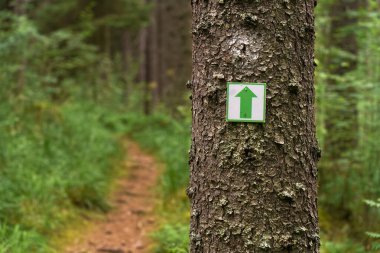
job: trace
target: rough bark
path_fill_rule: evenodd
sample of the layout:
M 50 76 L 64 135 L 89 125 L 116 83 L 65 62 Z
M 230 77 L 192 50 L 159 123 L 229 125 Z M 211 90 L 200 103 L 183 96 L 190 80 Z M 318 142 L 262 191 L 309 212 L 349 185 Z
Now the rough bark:
M 190 152 L 191 182 L 188 192 L 191 203 L 191 214 L 190 249 L 191 253 L 206 252 L 224 253 L 231 252 L 289 252 L 312 253 L 319 252 L 319 236 L 317 208 L 317 170 L 316 165 L 319 155 L 315 134 L 314 111 L 313 61 L 314 53 L 314 1 L 276 0 L 192 0 L 193 14 L 193 72 L 192 81 L 193 107 L 192 147 Z M 267 124 L 232 123 L 226 123 L 226 81 L 259 82 L 267 82 Z

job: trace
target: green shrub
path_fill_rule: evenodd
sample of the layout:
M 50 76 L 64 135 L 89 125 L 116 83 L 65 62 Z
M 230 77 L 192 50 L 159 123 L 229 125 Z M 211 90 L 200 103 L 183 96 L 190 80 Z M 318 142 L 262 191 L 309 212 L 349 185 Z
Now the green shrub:
M 48 247 L 49 239 L 65 224 L 72 219 L 78 209 L 107 210 L 106 197 L 112 175 L 112 158 L 117 156 L 119 146 L 117 138 L 104 123 L 104 116 L 118 114 L 116 107 L 120 107 L 121 102 L 120 95 L 121 80 L 119 74 L 112 70 L 112 62 L 98 53 L 96 47 L 85 43 L 82 34 L 59 30 L 47 35 L 40 34 L 37 27 L 25 17 L 18 17 L 6 12 L 0 12 L 0 56 L 2 60 L 0 64 L 0 229 L 0 249 L 7 253 L 52 252 Z M 104 78 L 113 82 L 113 86 L 103 86 Z M 104 64 L 109 67 L 105 71 Z
M 106 211 L 108 207 L 105 201 L 112 174 L 111 158 L 117 154 L 118 148 L 117 140 L 102 124 L 100 120 L 102 112 L 94 106 L 82 104 L 70 104 L 56 110 L 53 117 L 49 112 L 41 112 L 41 121 L 37 123 L 31 120 L 17 126 L 13 124 L 0 129 L 3 133 L 4 140 L 1 145 L 2 163 L 0 174 L 0 222 L 11 227 L 17 227 L 21 234 L 31 231 L 41 235 L 47 235 L 51 234 L 68 220 L 72 214 L 70 210 L 75 207 Z M 16 243 L 12 252 L 19 250 Z M 9 128 L 17 128 L 9 132 Z M 5 136 L 4 132 L 10 134 Z M 25 241 L 29 238 L 25 236 Z
M 162 190 L 165 198 L 168 198 L 179 191 L 184 189 L 187 186 L 189 177 L 188 158 L 188 152 L 190 145 L 190 124 L 189 119 L 177 120 L 170 116 L 163 114 L 154 114 L 149 116 L 145 116 L 140 114 L 133 114 L 129 113 L 123 120 L 126 125 L 126 131 L 128 134 L 145 148 L 155 153 L 161 162 L 162 161 L 165 165 L 165 169 L 161 179 Z
M 378 251 L 380 250 L 380 233 L 376 232 L 366 232 L 367 236 L 371 238 L 373 240 L 372 245 L 372 249 L 377 252 Z M 369 206 L 374 208 L 378 210 L 376 211 L 380 210 L 380 199 L 379 199 L 375 201 L 370 200 L 366 200 L 365 203 Z M 376 213 L 379 214 L 379 212 Z
M 321 253 L 362 253 L 366 252 L 362 245 L 359 244 L 348 240 L 346 241 L 341 242 L 324 240 L 322 242 L 321 249 Z
M 190 251 L 188 251 L 189 243 L 189 225 L 174 225 L 166 224 L 156 232 L 153 234 L 153 238 L 159 243 L 155 250 L 155 253 L 186 253 Z

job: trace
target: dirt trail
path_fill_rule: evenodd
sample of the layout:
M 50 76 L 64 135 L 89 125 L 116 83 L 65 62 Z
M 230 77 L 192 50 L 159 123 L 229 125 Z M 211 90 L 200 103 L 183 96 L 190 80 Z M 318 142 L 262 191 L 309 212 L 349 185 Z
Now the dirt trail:
M 112 196 L 111 203 L 114 208 L 103 221 L 96 221 L 93 227 L 88 233 L 67 248 L 66 253 L 145 253 L 149 252 L 150 241 L 149 240 L 149 232 L 151 232 L 155 223 L 153 212 L 155 201 L 154 187 L 156 184 L 159 172 L 158 166 L 153 157 L 145 153 L 134 142 L 128 142 L 127 147 L 127 156 L 126 167 L 128 171 L 128 176 L 119 180 L 116 193 Z

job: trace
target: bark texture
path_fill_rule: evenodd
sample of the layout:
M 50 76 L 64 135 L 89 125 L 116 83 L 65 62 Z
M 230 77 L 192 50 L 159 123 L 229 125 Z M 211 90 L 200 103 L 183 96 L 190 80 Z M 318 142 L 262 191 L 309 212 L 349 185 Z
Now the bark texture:
M 192 207 L 191 214 L 190 248 L 192 253 L 206 252 L 210 253 L 245 252 L 291 252 L 310 253 L 319 252 L 319 237 L 317 207 L 317 171 L 316 164 L 319 157 L 319 150 L 315 135 L 314 110 L 313 62 L 314 52 L 314 21 L 313 10 L 315 4 L 313 0 L 192 0 L 193 14 L 193 74 L 191 83 L 193 98 L 193 109 L 192 147 L 190 152 L 191 182 L 188 192 Z M 226 123 L 226 81 L 259 82 L 267 82 L 267 124 Z

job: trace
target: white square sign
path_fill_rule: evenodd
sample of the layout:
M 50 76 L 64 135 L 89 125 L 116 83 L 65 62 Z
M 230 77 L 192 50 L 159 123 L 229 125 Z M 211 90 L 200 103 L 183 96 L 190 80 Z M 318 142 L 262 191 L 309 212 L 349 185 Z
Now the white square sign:
M 266 115 L 266 83 L 238 83 L 232 82 L 227 84 L 227 122 L 243 122 L 264 123 Z

